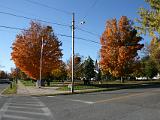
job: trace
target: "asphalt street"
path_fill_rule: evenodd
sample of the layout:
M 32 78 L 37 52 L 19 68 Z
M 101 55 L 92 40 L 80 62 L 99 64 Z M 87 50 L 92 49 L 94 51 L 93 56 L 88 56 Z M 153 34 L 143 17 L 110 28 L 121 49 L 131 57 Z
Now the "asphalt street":
M 0 120 L 160 120 L 160 88 L 146 88 L 140 89 L 125 89 L 116 91 L 104 92 L 91 93 L 83 94 L 68 95 L 50 96 L 33 97 L 31 96 L 1 96 L 0 101 Z
M 0 93 L 10 84 L 5 83 L 4 84 L 0 84 Z

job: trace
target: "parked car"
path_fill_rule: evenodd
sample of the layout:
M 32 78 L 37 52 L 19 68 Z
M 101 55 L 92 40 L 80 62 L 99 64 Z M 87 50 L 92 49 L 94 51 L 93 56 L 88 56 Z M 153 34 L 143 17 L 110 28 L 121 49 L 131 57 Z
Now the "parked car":
M 0 79 L 0 84 L 6 84 L 4 83 L 10 84 L 12 82 L 8 79 Z

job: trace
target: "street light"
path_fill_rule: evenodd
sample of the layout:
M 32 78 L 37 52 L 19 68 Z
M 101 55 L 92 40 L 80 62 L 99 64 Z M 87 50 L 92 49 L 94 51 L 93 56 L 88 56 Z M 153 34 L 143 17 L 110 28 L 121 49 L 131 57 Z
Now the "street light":
M 71 89 L 71 93 L 74 93 L 74 45 L 75 31 L 75 15 L 76 14 L 72 13 L 72 76 Z M 86 21 L 81 21 L 80 23 L 81 25 L 86 23 L 84 22 Z
M 80 23 L 81 25 L 85 24 L 85 21 L 81 21 Z
M 72 13 L 72 76 L 71 89 L 71 93 L 74 93 L 74 45 L 75 31 L 75 15 L 76 14 Z M 81 21 L 80 24 L 85 24 L 85 21 Z
M 75 32 L 74 34 L 75 30 L 75 23 L 74 16 L 75 16 L 73 12 L 72 17 L 72 76 L 71 89 L 71 93 L 74 93 L 74 38 Z

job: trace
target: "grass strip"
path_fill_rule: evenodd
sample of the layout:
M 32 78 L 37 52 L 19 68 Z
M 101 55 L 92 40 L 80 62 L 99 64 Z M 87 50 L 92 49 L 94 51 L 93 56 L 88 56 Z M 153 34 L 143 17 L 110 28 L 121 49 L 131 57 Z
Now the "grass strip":
M 2 92 L 3 95 L 7 95 L 16 94 L 17 92 L 17 85 L 15 81 L 13 82 L 12 83 L 12 89 L 10 85 Z

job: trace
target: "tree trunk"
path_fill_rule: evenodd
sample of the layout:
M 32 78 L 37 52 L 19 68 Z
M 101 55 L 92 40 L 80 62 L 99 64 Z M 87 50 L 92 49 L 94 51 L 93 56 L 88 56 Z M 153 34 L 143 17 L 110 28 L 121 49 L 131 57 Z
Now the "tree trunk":
M 122 76 L 121 79 L 121 83 L 124 83 L 124 80 Z

